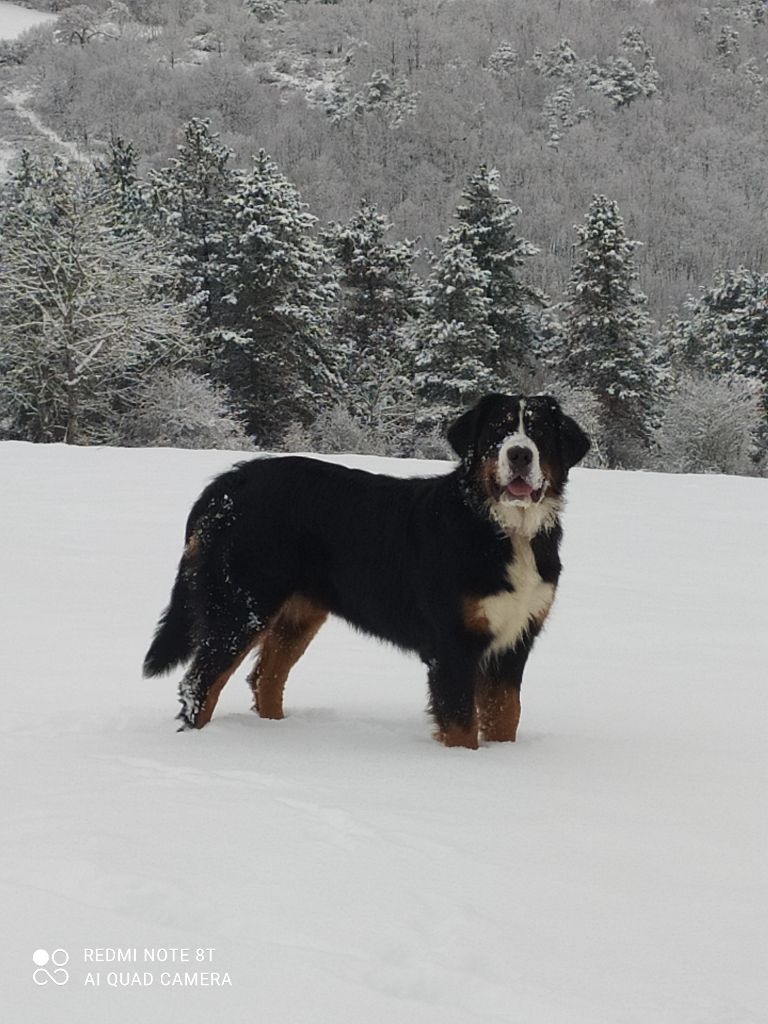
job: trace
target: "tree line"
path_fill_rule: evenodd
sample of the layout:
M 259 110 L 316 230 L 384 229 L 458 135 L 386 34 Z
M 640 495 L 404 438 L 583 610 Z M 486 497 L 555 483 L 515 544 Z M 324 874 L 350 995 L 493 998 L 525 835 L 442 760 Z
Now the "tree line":
M 572 229 L 596 192 L 616 198 L 631 236 L 645 241 L 634 256 L 653 317 L 662 321 L 720 267 L 766 268 L 768 131 L 768 23 L 766 0 L 640 0 L 567 2 L 518 0 L 341 0 L 333 4 L 312 0 L 125 0 L 95 0 L 75 5 L 49 0 L 59 13 L 57 24 L 11 46 L 33 95 L 29 103 L 45 123 L 96 157 L 113 137 L 132 139 L 140 152 L 142 175 L 167 164 L 181 128 L 192 116 L 208 117 L 242 169 L 261 146 L 270 153 L 323 222 L 343 220 L 363 196 L 393 222 L 396 235 L 435 246 L 470 174 L 484 160 L 497 169 L 527 217 L 527 232 L 539 249 L 537 279 L 544 291 L 559 296 L 567 284 L 574 252 Z
M 451 221 L 429 252 L 412 240 L 394 237 L 387 217 L 365 200 L 347 220 L 321 225 L 278 166 L 263 150 L 243 169 L 206 119 L 192 118 L 173 159 L 142 177 L 133 145 L 117 138 L 94 168 L 23 156 L 0 199 L 0 431 L 4 437 L 37 441 L 237 447 L 257 446 L 430 455 L 446 454 L 441 430 L 452 415 L 486 391 L 553 391 L 585 424 L 594 437 L 593 465 L 758 473 L 764 456 L 768 378 L 768 276 L 743 267 L 722 268 L 679 317 L 654 325 L 637 282 L 636 241 L 629 238 L 616 200 L 595 195 L 575 232 L 572 271 L 561 297 L 547 296 L 536 281 L 537 247 L 519 231 L 520 210 L 504 193 L 498 170 L 482 163 L 467 177 Z

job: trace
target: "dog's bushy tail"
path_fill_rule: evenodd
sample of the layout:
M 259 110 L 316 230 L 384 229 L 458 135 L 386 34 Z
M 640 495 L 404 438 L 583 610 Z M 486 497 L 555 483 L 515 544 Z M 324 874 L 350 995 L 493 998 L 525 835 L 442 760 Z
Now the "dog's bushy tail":
M 191 596 L 183 558 L 172 591 L 170 603 L 161 616 L 152 642 L 143 662 L 143 674 L 147 677 L 157 676 L 167 672 L 176 666 L 189 660 L 194 650 L 193 633 L 193 619 L 190 603 Z

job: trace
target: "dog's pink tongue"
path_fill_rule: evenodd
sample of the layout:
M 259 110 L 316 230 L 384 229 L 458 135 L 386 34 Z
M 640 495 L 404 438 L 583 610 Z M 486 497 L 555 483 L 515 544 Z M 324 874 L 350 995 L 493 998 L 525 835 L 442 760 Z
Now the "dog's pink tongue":
M 516 498 L 529 497 L 532 493 L 533 489 L 530 484 L 521 478 L 516 478 L 506 486 L 506 490 L 509 495 Z

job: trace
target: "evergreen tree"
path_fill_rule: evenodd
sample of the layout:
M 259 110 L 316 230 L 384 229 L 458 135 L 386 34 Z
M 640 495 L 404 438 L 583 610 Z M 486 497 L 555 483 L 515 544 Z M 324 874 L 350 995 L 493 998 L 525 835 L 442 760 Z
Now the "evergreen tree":
M 117 136 L 110 139 L 105 158 L 94 163 L 94 171 L 106 188 L 113 192 L 116 204 L 130 230 L 146 217 L 147 209 L 137 171 L 137 155 L 134 145 Z
M 285 14 L 283 0 L 246 0 L 247 9 L 261 22 L 266 22 L 278 19 Z
M 716 42 L 716 61 L 719 66 L 733 71 L 737 68 L 740 49 L 739 34 L 729 23 L 721 27 L 720 33 Z
M 557 149 L 564 135 L 575 125 L 592 117 L 592 112 L 588 109 L 583 107 L 575 108 L 575 95 L 573 87 L 569 85 L 561 85 L 556 91 L 545 98 L 543 109 L 543 114 L 546 121 L 548 138 L 547 145 L 552 148 Z
M 579 59 L 568 39 L 562 38 L 558 44 L 544 55 L 539 49 L 535 50 L 529 62 L 535 72 L 545 77 L 553 77 L 571 80 L 579 69 Z
M 490 56 L 488 60 L 488 68 L 492 74 L 501 79 L 509 77 L 519 65 L 520 61 L 519 55 L 508 40 L 503 40 L 496 49 Z
M 227 216 L 225 203 L 234 186 L 238 173 L 228 166 L 233 153 L 219 143 L 219 136 L 211 131 L 209 120 L 193 118 L 184 127 L 184 142 L 177 147 L 178 156 L 168 166 L 150 174 L 148 200 L 158 235 L 170 239 L 179 273 L 181 297 L 190 301 L 198 316 L 198 329 L 203 335 L 222 318 L 225 290 L 222 279 Z
M 499 340 L 491 323 L 490 272 L 481 267 L 474 253 L 468 230 L 464 225 L 450 229 L 448 235 L 440 239 L 442 250 L 440 257 L 434 260 L 424 297 L 425 310 L 413 333 L 416 389 L 426 408 L 420 420 L 424 429 L 442 424 L 484 393 L 496 387 L 497 376 L 493 368 L 498 360 Z
M 273 442 L 290 420 L 306 419 L 320 403 L 330 399 L 338 388 L 339 347 L 333 339 L 332 324 L 339 289 L 327 253 L 314 237 L 316 218 L 309 214 L 297 191 L 262 150 L 255 159 L 251 171 L 237 176 L 232 193 L 223 201 L 227 226 L 222 258 L 222 281 L 225 288 L 220 315 L 215 321 L 224 378 L 247 416 L 250 429 L 262 443 Z
M 735 270 L 724 270 L 716 274 L 711 287 L 703 291 L 699 297 L 688 301 L 689 319 L 678 324 L 668 342 L 673 364 L 678 367 L 704 371 L 716 377 L 738 375 L 758 380 L 763 387 L 768 409 L 768 275 L 741 267 Z
M 389 242 L 384 237 L 392 226 L 373 206 L 364 201 L 359 210 L 346 225 L 334 224 L 324 233 L 324 240 L 334 255 L 340 274 L 341 299 L 337 321 L 339 336 L 347 346 L 343 375 L 346 391 L 346 405 L 358 423 L 372 429 L 390 452 L 398 449 L 398 442 L 408 437 L 413 421 L 413 406 L 410 383 L 412 376 L 410 355 L 403 343 L 403 329 L 419 312 L 418 282 L 413 269 L 414 245 L 413 241 Z
M 566 298 L 560 309 L 563 325 L 564 363 L 577 380 L 593 392 L 600 404 L 607 439 L 606 456 L 609 465 L 615 466 L 624 458 L 631 457 L 631 446 L 647 442 L 647 419 L 652 397 L 653 379 L 649 361 L 649 343 L 651 323 L 644 309 L 646 298 L 634 285 L 637 277 L 633 255 L 639 243 L 627 239 L 617 204 L 601 195 L 593 198 L 584 227 L 577 227 L 579 252 L 567 287 Z
M 334 224 L 323 235 L 339 266 L 342 295 L 340 325 L 342 333 L 361 351 L 391 342 L 399 325 L 415 314 L 417 306 L 417 280 L 413 272 L 414 246 L 413 241 L 387 242 L 385 236 L 392 226 L 372 205 L 363 200 L 359 210 L 346 225 Z
M 190 340 L 186 334 L 184 311 L 162 297 L 161 287 L 172 287 L 172 271 L 154 239 L 140 230 L 127 230 L 113 192 L 103 186 L 93 173 L 56 160 L 49 166 L 23 155 L 20 171 L 6 186 L 2 198 L 2 246 L 0 260 L 0 404 L 7 434 L 36 441 L 92 442 L 112 438 L 116 422 L 132 402 L 136 385 L 148 368 L 189 354 Z
M 712 18 L 710 8 L 703 8 L 699 10 L 694 23 L 695 31 L 703 35 L 710 35 L 712 31 Z
M 605 95 L 616 109 L 624 108 L 640 97 L 650 98 L 658 91 L 660 79 L 652 52 L 637 28 L 631 27 L 625 33 L 620 44 L 624 56 L 609 57 L 605 65 L 601 65 L 594 59 L 587 68 L 587 86 Z
M 379 70 L 374 70 L 369 81 L 365 83 L 362 91 L 349 98 L 345 116 L 350 117 L 359 117 L 369 112 L 378 113 L 388 128 L 393 129 L 398 128 L 404 121 L 415 113 L 418 94 L 412 91 L 404 77 Z M 336 121 L 340 119 L 338 110 L 335 116 Z
M 492 366 L 501 379 L 531 364 L 535 335 L 535 320 L 533 311 L 546 305 L 546 296 L 538 289 L 521 281 L 520 272 L 529 258 L 540 250 L 517 233 L 516 220 L 521 211 L 509 200 L 499 196 L 499 172 L 482 164 L 470 178 L 462 194 L 464 202 L 456 208 L 463 241 L 470 249 L 480 270 L 486 274 L 485 295 L 488 301 L 488 321 L 498 342 L 494 345 Z

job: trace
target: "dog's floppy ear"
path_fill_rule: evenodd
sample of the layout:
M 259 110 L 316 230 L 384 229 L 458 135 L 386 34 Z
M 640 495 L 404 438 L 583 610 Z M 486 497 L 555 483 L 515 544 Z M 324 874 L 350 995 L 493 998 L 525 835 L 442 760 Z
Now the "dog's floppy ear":
M 498 399 L 499 395 L 486 395 L 450 425 L 447 431 L 447 440 L 460 459 L 465 460 L 471 453 L 482 422 L 490 408 Z
M 558 407 L 560 419 L 560 429 L 561 447 L 565 468 L 569 469 L 581 461 L 587 454 L 591 447 L 591 442 L 587 435 L 571 417 L 563 413 Z

